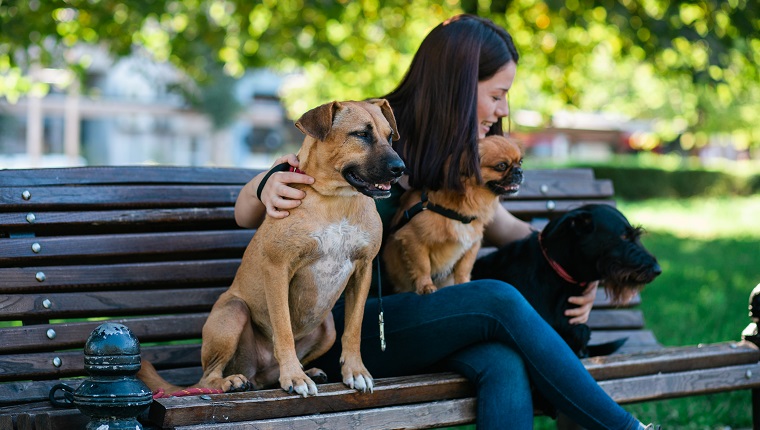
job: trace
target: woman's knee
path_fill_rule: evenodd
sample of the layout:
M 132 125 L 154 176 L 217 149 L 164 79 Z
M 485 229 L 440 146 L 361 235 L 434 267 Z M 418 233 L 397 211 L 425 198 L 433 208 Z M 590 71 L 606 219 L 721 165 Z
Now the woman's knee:
M 518 290 L 510 284 L 497 280 L 487 279 L 483 279 L 464 284 L 461 286 L 467 293 L 464 295 L 466 300 L 471 300 L 479 305 L 482 310 L 492 308 L 498 311 L 502 311 L 505 309 L 517 309 L 523 306 L 531 306 Z

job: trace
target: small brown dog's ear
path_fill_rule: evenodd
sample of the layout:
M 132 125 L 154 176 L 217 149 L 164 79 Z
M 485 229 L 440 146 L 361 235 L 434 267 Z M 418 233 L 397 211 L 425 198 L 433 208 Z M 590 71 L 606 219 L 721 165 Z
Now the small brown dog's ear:
M 391 107 L 389 103 L 386 99 L 370 99 L 366 101 L 380 107 L 383 115 L 389 123 L 393 131 L 393 135 L 392 140 L 396 141 L 400 138 L 394 114 Z
M 325 140 L 332 126 L 334 115 L 342 106 L 338 101 L 333 102 L 321 105 L 306 112 L 296 121 L 295 126 L 305 134 L 321 141 Z

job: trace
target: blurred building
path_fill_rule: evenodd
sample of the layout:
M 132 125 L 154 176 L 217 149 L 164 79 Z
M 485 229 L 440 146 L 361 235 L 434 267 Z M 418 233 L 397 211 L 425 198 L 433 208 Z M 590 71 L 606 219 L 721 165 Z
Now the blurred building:
M 112 62 L 103 52 L 90 52 L 93 61 L 82 89 L 64 70 L 44 69 L 31 71 L 35 81 L 50 84 L 51 91 L 43 97 L 28 96 L 15 103 L 0 99 L 0 168 L 49 167 L 152 164 L 204 166 L 268 167 L 277 156 L 296 151 L 303 137 L 286 115 L 278 93 L 288 78 L 266 70 L 253 70 L 235 82 L 228 97 L 242 108 L 235 111 L 233 120 L 221 128 L 215 127 L 209 115 L 191 108 L 179 87 L 187 84 L 176 70 L 167 64 L 158 64 L 138 55 Z M 654 150 L 696 155 L 706 164 L 716 159 L 752 159 L 747 144 L 740 151 L 730 135 L 710 136 L 703 142 L 685 144 L 696 139 L 679 139 L 673 142 L 660 142 L 652 132 L 653 124 L 647 120 L 634 120 L 615 114 L 558 111 L 547 124 L 538 112 L 515 110 L 512 116 L 513 132 L 523 143 L 528 158 L 559 160 L 605 161 L 615 154 Z
M 235 82 L 232 96 L 242 107 L 228 127 L 216 130 L 209 116 L 190 108 L 183 97 L 176 89 L 182 78 L 171 66 L 152 62 L 138 56 L 126 58 L 112 64 L 105 55 L 95 55 L 95 61 L 89 70 L 84 89 L 80 91 L 77 85 L 61 85 L 72 80 L 66 71 L 51 69 L 37 70 L 32 73 L 36 81 L 51 84 L 51 91 L 44 97 L 28 96 L 13 104 L 0 99 L 0 168 L 49 167 L 146 164 L 239 166 L 252 167 L 269 166 L 277 155 L 293 150 L 294 143 L 300 144 L 302 136 L 287 118 L 279 99 L 278 92 L 284 78 L 266 70 L 254 70 Z
M 560 111 L 551 117 L 549 124 L 543 124 L 538 113 L 527 111 L 516 111 L 513 119 L 519 128 L 513 133 L 523 144 L 527 154 L 531 157 L 561 161 L 569 160 L 602 161 L 608 160 L 615 154 L 628 153 L 640 150 L 650 150 L 647 140 L 651 135 L 652 125 L 650 121 L 640 120 L 632 120 L 621 115 L 598 113 Z

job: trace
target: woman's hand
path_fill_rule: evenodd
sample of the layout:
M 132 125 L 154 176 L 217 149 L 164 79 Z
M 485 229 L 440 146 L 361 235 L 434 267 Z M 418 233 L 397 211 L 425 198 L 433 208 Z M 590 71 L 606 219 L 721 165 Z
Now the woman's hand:
M 300 183 L 303 184 L 312 184 L 315 179 L 303 173 L 285 171 L 283 172 L 276 172 L 269 177 L 261 192 L 261 202 L 265 205 L 267 214 L 274 218 L 283 218 L 289 215 L 289 210 L 299 206 L 302 200 L 306 195 L 304 191 L 291 187 L 290 184 Z M 288 154 L 275 160 L 274 166 L 286 162 L 294 167 L 299 167 L 299 162 L 295 154 Z
M 257 175 L 242 188 L 236 200 L 234 211 L 236 223 L 240 226 L 246 228 L 258 228 L 267 214 L 274 218 L 283 218 L 289 215 L 288 211 L 300 205 L 306 193 L 288 185 L 296 183 L 312 184 L 315 179 L 305 174 L 285 171 L 287 172 L 274 172 L 268 179 L 261 192 L 261 201 L 257 196 L 257 191 L 261 182 L 268 172 L 263 172 Z M 299 162 L 295 154 L 289 154 L 275 159 L 274 166 L 286 162 L 294 167 L 298 167 Z
M 598 281 L 594 281 L 589 284 L 581 296 L 574 296 L 569 298 L 568 302 L 572 304 L 578 305 L 578 307 L 565 310 L 565 316 L 570 317 L 569 324 L 582 324 L 587 322 L 591 310 L 595 299 L 599 283 Z

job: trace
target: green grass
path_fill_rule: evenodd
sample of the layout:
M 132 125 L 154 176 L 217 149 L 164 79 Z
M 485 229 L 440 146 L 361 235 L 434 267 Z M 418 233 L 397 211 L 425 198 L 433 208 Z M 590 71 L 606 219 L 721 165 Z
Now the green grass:
M 740 339 L 741 330 L 749 323 L 747 307 L 749 293 L 760 281 L 760 228 L 757 223 L 757 215 L 760 211 L 760 195 L 743 198 L 728 198 L 646 201 L 633 203 L 621 202 L 619 207 L 633 223 L 642 225 L 649 231 L 642 241 L 658 258 L 663 268 L 663 274 L 642 292 L 642 307 L 647 325 L 663 345 L 689 345 Z M 628 410 L 641 419 L 661 423 L 666 429 L 714 429 L 751 427 L 751 395 L 745 391 L 668 400 L 627 406 Z
M 741 331 L 749 322 L 747 307 L 749 293 L 760 281 L 760 228 L 757 221 L 760 213 L 760 195 L 732 198 L 709 198 L 648 200 L 635 202 L 619 202 L 618 206 L 633 224 L 642 224 L 648 232 L 641 241 L 657 256 L 664 273 L 642 292 L 642 308 L 647 326 L 664 346 L 676 346 L 739 340 Z M 635 416 L 646 422 L 660 423 L 664 429 L 724 429 L 751 428 L 752 422 L 750 392 L 738 392 L 698 396 L 624 406 Z M 535 424 L 536 429 L 556 429 L 553 419 L 538 417 Z M 464 426 L 457 429 L 474 429 L 474 426 Z

